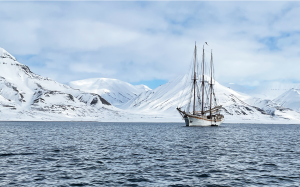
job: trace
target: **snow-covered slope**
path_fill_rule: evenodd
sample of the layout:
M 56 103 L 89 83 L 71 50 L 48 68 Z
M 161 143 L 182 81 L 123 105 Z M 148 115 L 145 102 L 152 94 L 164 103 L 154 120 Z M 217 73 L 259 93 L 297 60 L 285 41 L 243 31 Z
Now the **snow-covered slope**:
M 236 91 L 237 91 L 248 94 L 249 95 L 263 99 L 267 99 L 272 100 L 289 90 L 293 88 L 296 89 L 300 89 L 300 85 L 299 83 L 283 82 L 270 81 L 268 82 L 263 82 L 259 85 L 258 86 L 248 87 L 232 83 L 227 84 L 226 86 Z
M 80 89 L 80 90 L 101 95 L 104 99 L 111 103 L 112 105 L 117 106 L 125 103 L 132 99 L 142 92 L 151 90 L 150 88 L 144 85 L 132 85 L 126 82 L 115 79 L 103 78 L 90 78 L 92 79 L 87 79 L 75 81 L 70 82 L 69 85 L 74 88 Z
M 251 105 L 255 106 L 263 110 L 268 114 L 272 116 L 280 117 L 281 119 L 285 119 L 287 120 L 286 123 L 300 123 L 300 113 L 297 111 L 291 109 L 284 106 L 282 106 L 276 102 L 272 100 L 267 99 L 263 99 L 255 97 L 252 97 L 248 99 L 247 98 L 246 102 Z
M 246 102 L 253 100 L 251 96 L 237 92 L 227 87 L 223 86 L 216 81 L 214 86 L 217 99 L 219 104 L 223 105 L 226 122 L 230 122 L 269 123 L 276 123 L 280 122 L 286 123 L 288 117 L 283 117 L 281 109 L 285 112 L 291 113 L 288 109 L 279 108 L 275 108 L 278 107 L 275 102 L 272 107 L 266 108 L 264 104 L 259 108 L 257 102 L 253 105 Z M 121 108 L 129 110 L 138 112 L 151 113 L 159 113 L 174 116 L 178 115 L 176 109 L 177 106 L 182 106 L 187 104 L 187 100 L 186 95 L 191 91 L 190 88 L 186 88 L 186 84 L 190 81 L 190 76 L 185 76 L 183 77 L 179 77 L 170 82 L 155 89 L 142 93 L 138 96 L 127 103 L 121 106 Z M 300 116 L 296 112 L 297 118 L 288 118 L 292 120 L 300 121 Z
M 14 57 L 4 49 L 0 47 L 0 58 L 5 59 L 11 59 L 11 60 L 16 62 L 16 58 Z
M 72 86 L 77 85 L 84 90 L 91 91 L 95 90 L 95 93 L 90 93 L 79 90 L 33 73 L 28 67 L 18 62 L 13 56 L 0 47 L 0 120 L 87 120 L 110 121 L 158 121 L 160 122 L 181 121 L 179 114 L 175 111 L 178 105 L 185 105 L 188 98 L 185 97 L 190 90 L 185 86 L 187 82 L 191 80 L 189 76 L 179 77 L 153 90 L 143 85 L 134 86 L 124 82 L 113 79 L 90 79 L 73 82 Z M 300 117 L 299 108 L 300 102 L 300 95 L 297 89 L 292 89 L 273 100 L 255 98 L 245 94 L 240 93 L 223 86 L 216 82 L 215 85 L 215 92 L 220 104 L 223 105 L 226 122 L 261 123 L 300 123 Z M 120 109 L 113 106 L 100 95 L 103 94 L 107 99 L 119 104 Z
M 15 58 L 2 48 L 0 48 L 0 120 L 55 120 L 78 119 L 92 120 L 90 119 L 100 120 L 108 116 L 112 118 L 122 111 L 112 106 L 98 94 L 89 93 L 78 90 L 44 77 L 35 74 L 26 66 L 17 62 Z
M 300 89 L 296 89 L 292 88 L 279 96 L 273 100 L 275 102 L 281 106 L 287 108 L 289 108 L 298 112 L 300 112 Z

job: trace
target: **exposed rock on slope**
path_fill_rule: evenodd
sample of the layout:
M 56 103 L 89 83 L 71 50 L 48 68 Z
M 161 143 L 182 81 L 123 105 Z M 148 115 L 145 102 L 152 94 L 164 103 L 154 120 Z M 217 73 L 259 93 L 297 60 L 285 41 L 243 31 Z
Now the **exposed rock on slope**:
M 89 93 L 78 90 L 44 77 L 35 74 L 26 66 L 17 62 L 15 58 L 2 48 L 0 48 L 0 119 L 16 120 L 19 119 L 53 119 L 58 120 L 62 119 L 86 117 L 92 119 L 96 119 L 108 115 L 114 114 L 120 112 L 120 110 L 114 107 L 98 94 Z
M 0 47 L 0 120 L 89 120 L 112 121 L 181 121 L 176 109 L 178 105 L 183 106 L 187 105 L 187 96 L 191 89 L 186 87 L 186 83 L 192 79 L 188 76 L 180 77 L 161 86 L 153 90 L 143 85 L 134 86 L 124 82 L 113 79 L 89 79 L 70 83 L 72 86 L 95 93 L 88 93 L 57 82 L 53 80 L 35 74 L 26 66 L 17 62 L 15 58 Z M 298 89 L 292 89 L 273 100 L 255 98 L 248 95 L 236 92 L 215 82 L 215 91 L 219 104 L 223 105 L 226 122 L 271 123 L 300 123 L 300 95 Z M 120 107 L 125 111 L 110 105 L 110 101 Z

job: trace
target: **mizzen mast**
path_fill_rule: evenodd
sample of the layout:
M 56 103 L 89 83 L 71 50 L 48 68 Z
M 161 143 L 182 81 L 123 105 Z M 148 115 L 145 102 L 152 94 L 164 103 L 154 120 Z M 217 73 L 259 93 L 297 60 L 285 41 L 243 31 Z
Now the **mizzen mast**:
M 213 87 L 212 79 L 213 73 L 213 60 L 212 49 L 211 51 L 211 75 L 210 90 L 210 119 L 212 119 L 212 110 L 211 112 L 212 108 L 212 95 L 213 89 L 212 91 Z
M 203 47 L 203 53 L 202 64 L 203 62 L 202 71 L 203 69 L 202 74 L 202 102 L 201 100 L 202 104 L 201 114 L 204 115 L 204 86 L 205 88 L 204 81 L 204 44 Z

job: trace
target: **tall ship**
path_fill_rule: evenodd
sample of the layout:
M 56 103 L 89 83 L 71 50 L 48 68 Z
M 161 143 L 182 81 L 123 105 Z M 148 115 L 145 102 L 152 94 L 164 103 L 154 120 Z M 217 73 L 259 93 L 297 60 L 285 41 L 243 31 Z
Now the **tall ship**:
M 178 106 L 177 109 L 180 114 L 185 121 L 186 126 L 219 126 L 224 120 L 224 116 L 220 113 L 223 105 L 218 105 L 215 93 L 214 88 L 215 81 L 213 77 L 214 75 L 213 58 L 212 49 L 211 52 L 210 59 L 210 63 L 205 63 L 205 50 L 203 44 L 202 62 L 198 64 L 197 55 L 197 47 L 195 43 L 193 62 L 192 72 L 190 74 L 191 78 L 185 86 L 190 87 L 189 91 L 186 98 L 188 98 L 188 103 L 184 102 L 184 106 Z

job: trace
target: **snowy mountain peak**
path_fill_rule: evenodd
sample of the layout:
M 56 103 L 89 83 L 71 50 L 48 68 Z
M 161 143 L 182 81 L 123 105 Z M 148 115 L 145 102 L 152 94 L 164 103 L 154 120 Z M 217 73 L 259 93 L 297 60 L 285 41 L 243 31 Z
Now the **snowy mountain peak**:
M 118 109 L 110 105 L 110 103 L 97 94 L 89 93 L 74 89 L 66 85 L 57 82 L 48 78 L 43 77 L 32 72 L 29 67 L 16 61 L 16 58 L 11 55 L 4 49 L 0 47 L 0 107 L 1 119 L 17 120 L 20 119 L 62 119 L 88 117 L 94 118 L 99 118 L 99 113 L 105 113 L 114 114 Z
M 239 93 L 229 88 L 222 85 L 216 81 L 213 80 L 215 93 L 218 103 L 223 106 L 223 113 L 227 122 L 240 123 L 240 122 L 244 123 L 255 122 L 280 123 L 280 121 L 291 120 L 289 123 L 293 120 L 298 121 L 300 118 L 300 114 L 289 109 L 284 108 L 269 100 L 263 100 L 259 99 L 255 100 L 250 96 L 242 93 Z M 120 108 L 136 112 L 152 114 L 163 114 L 174 117 L 179 115 L 176 110 L 177 106 L 184 108 L 189 107 L 188 104 L 191 98 L 191 86 L 191 82 L 192 80 L 190 74 L 177 78 L 153 90 L 142 93 L 133 99 L 120 106 Z M 204 80 L 210 82 L 206 76 Z M 300 100 L 300 93 L 299 95 L 299 102 Z
M 285 92 L 273 100 L 275 102 L 281 106 L 284 107 L 289 108 L 298 112 L 300 112 L 300 89 L 297 89 L 293 88 Z
M 14 61 L 16 61 L 16 58 L 9 53 L 4 49 L 0 47 L 0 58 L 6 58 L 10 59 Z
M 145 85 L 141 85 L 143 84 L 139 85 L 136 85 L 135 87 L 141 90 L 148 91 L 152 90 L 152 89 Z
M 117 79 L 105 78 L 89 78 L 91 79 L 87 79 L 75 81 L 70 82 L 69 84 L 71 87 L 79 89 L 88 92 L 95 93 L 100 95 L 114 106 L 117 106 L 125 103 L 136 96 L 145 91 L 151 90 L 150 88 L 144 85 L 140 85 L 136 86 L 126 82 Z

